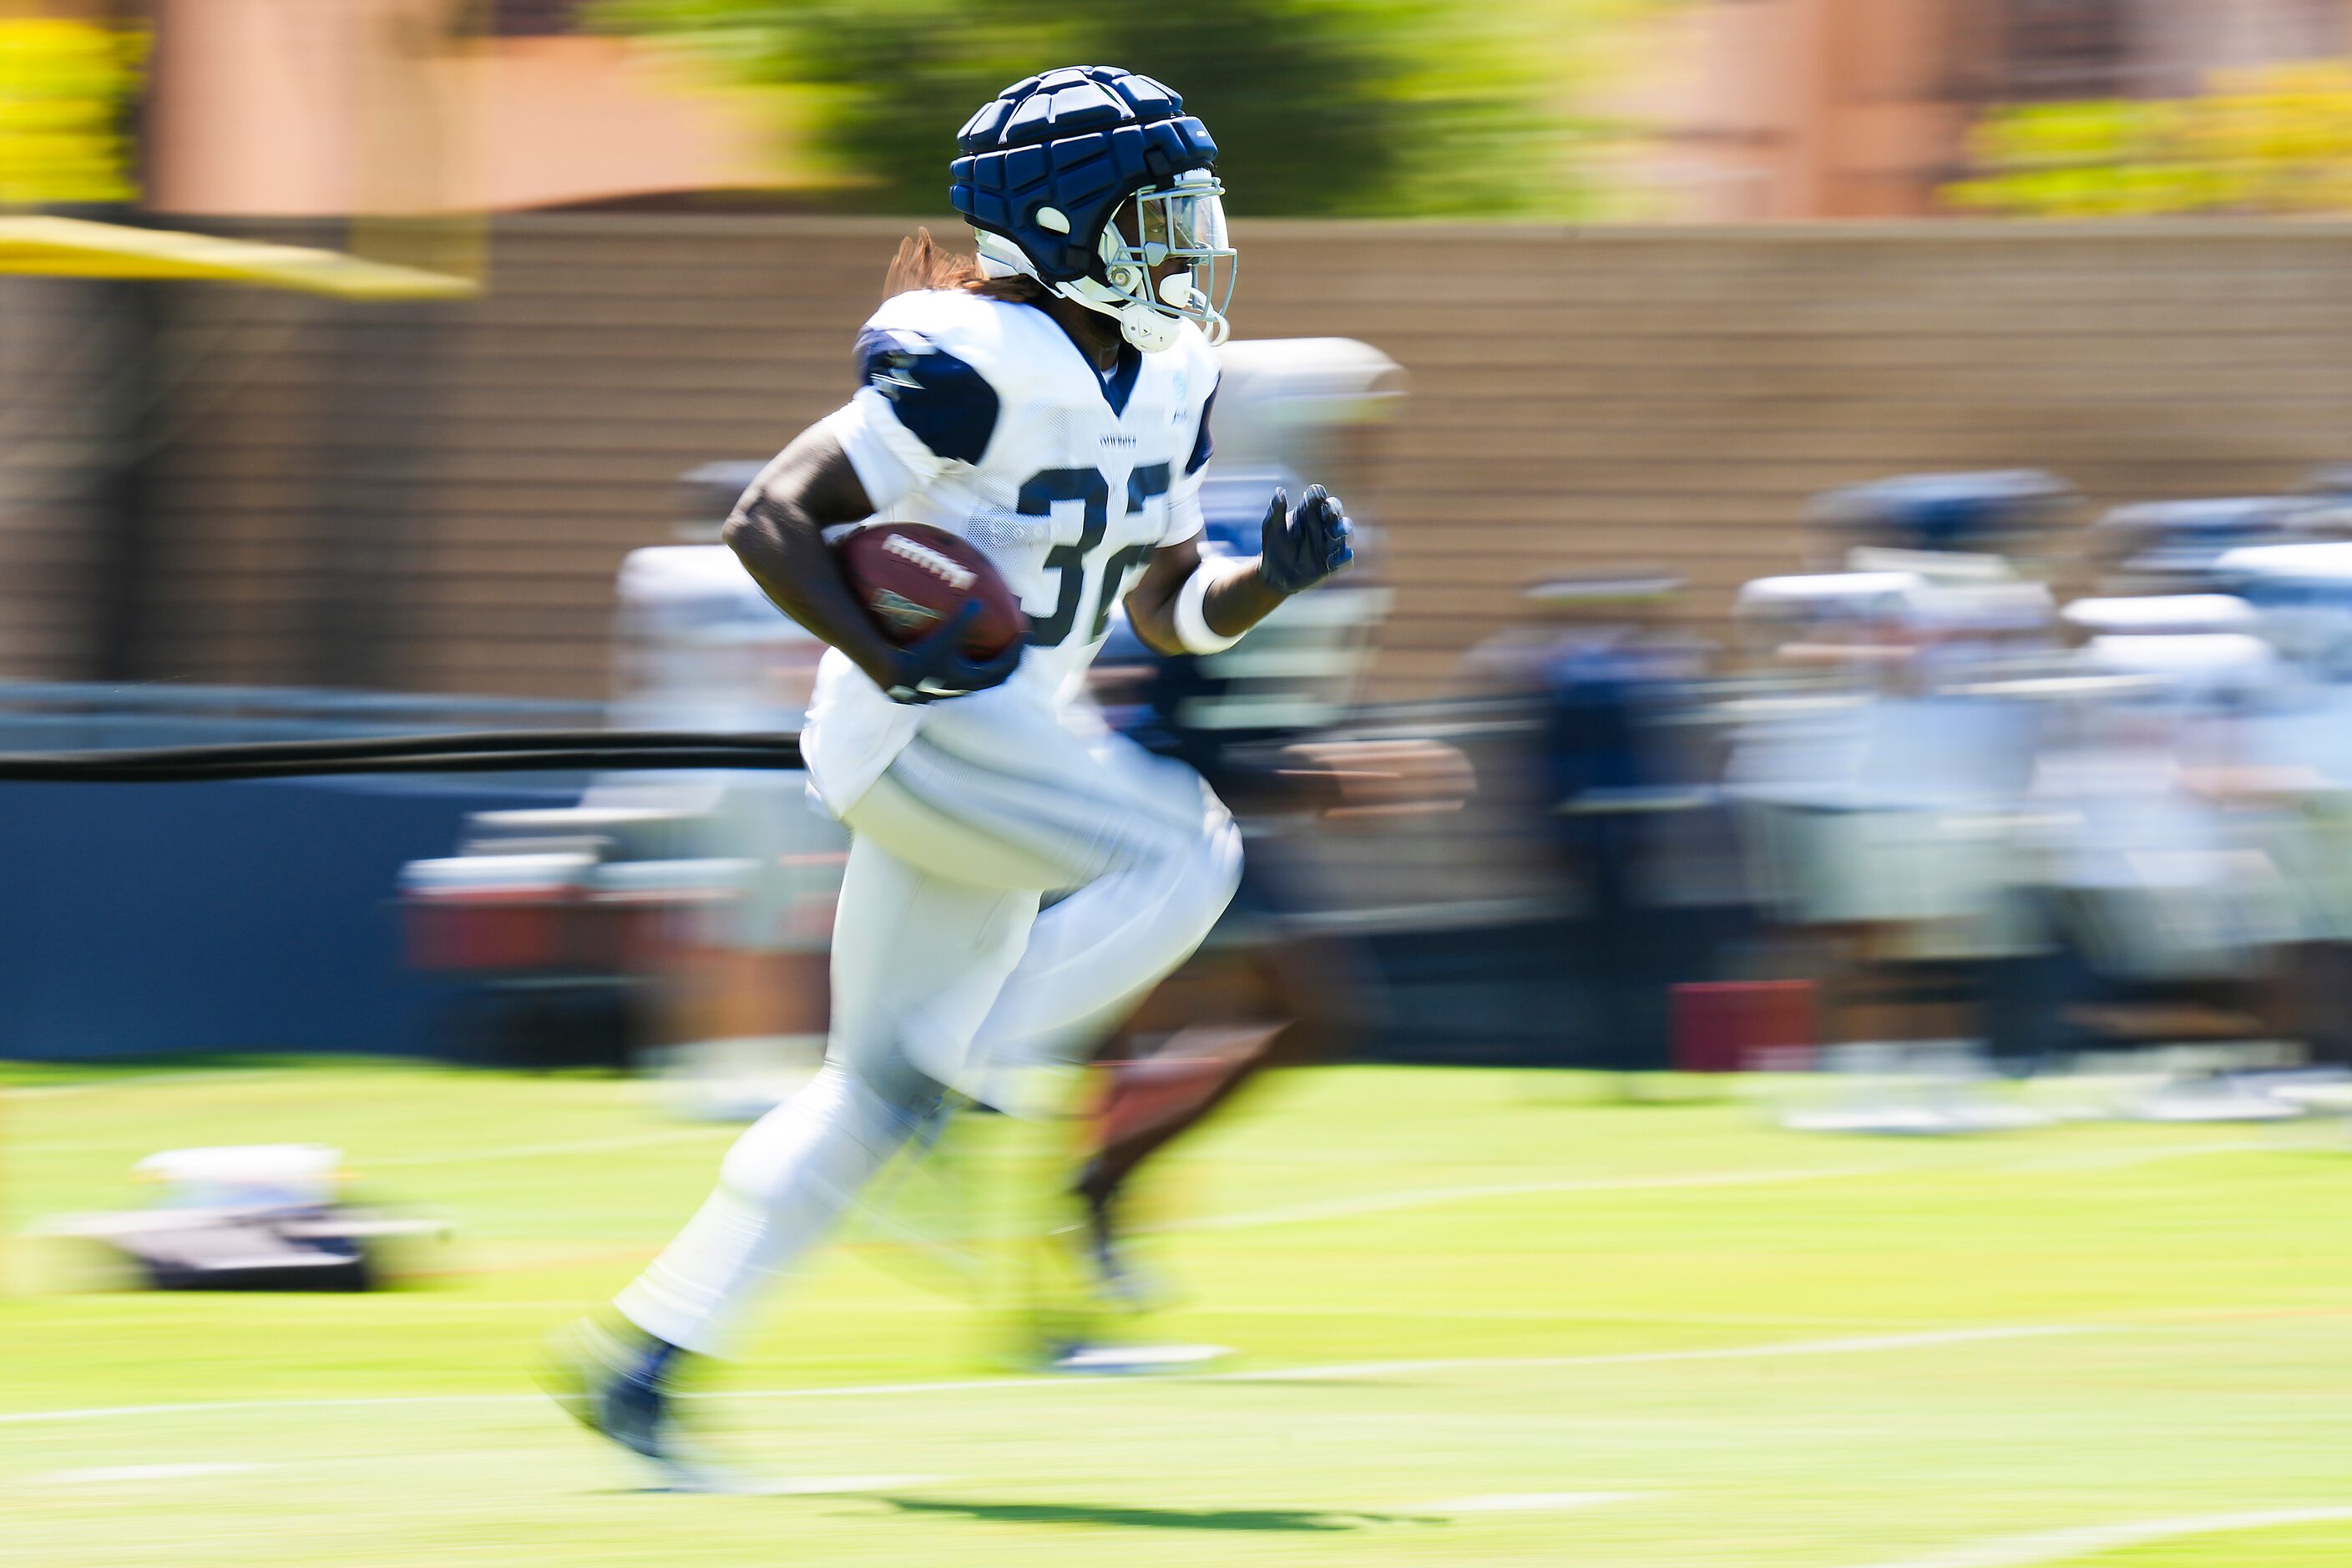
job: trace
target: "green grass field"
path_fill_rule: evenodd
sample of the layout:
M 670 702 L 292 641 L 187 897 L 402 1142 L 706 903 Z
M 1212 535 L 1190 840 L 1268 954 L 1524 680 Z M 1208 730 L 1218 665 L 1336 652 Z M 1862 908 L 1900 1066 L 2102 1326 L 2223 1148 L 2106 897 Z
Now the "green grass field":
M 133 1159 L 173 1144 L 306 1139 L 341 1145 L 370 1192 L 446 1212 L 460 1230 L 418 1288 L 357 1298 L 33 1293 L 49 1266 L 30 1244 L 10 1249 L 16 1292 L 0 1300 L 0 1562 L 44 1564 L 1534 1563 L 1623 1568 L 2312 1565 L 2352 1563 L 2352 1154 L 2338 1129 L 2081 1125 L 1967 1141 L 1843 1140 L 1783 1133 L 1741 1101 L 1616 1105 L 1577 1075 L 1401 1068 L 1335 1068 L 1281 1079 L 1188 1150 L 1162 1182 L 1160 1257 L 1186 1298 L 1135 1331 L 1236 1349 L 1216 1375 L 1109 1381 L 1008 1372 L 1012 1300 L 1034 1248 L 1003 1247 L 982 1305 L 936 1288 L 950 1276 L 869 1222 L 768 1313 L 749 1358 L 709 1384 L 712 1442 L 772 1495 L 661 1495 L 537 1397 L 528 1377 L 541 1332 L 621 1285 L 700 1198 L 732 1130 L 661 1120 L 638 1085 L 593 1077 L 516 1078 L 405 1066 L 253 1062 L 185 1072 L 6 1069 L 0 1152 L 11 1229 L 46 1213 L 121 1205 Z M 1044 1136 L 988 1118 L 969 1124 L 954 1167 L 1005 1208 Z M 938 1191 L 919 1186 L 902 1203 L 944 1229 Z

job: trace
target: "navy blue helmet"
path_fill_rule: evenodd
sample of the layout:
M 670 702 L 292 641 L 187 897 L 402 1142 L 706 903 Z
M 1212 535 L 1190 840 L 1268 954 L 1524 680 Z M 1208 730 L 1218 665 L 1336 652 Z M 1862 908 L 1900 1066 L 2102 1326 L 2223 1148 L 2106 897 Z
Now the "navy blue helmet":
M 1213 139 L 1172 89 L 1151 79 L 1108 66 L 1058 68 L 1015 83 L 973 116 L 959 133 L 960 155 L 951 165 L 950 202 L 979 233 L 980 258 L 992 272 L 1026 274 L 1065 298 L 1119 319 L 1126 341 L 1149 353 L 1171 346 L 1182 321 L 1194 321 L 1214 343 L 1223 340 L 1236 258 L 1226 237 Z M 1171 260 L 1182 266 L 1155 281 L 1155 273 Z

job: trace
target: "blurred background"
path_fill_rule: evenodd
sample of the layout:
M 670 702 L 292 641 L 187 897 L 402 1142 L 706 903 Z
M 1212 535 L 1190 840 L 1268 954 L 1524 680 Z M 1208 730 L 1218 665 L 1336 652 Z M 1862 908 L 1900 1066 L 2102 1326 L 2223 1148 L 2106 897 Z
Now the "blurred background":
M 1204 1143 L 1187 1256 L 1213 1309 L 1179 1323 L 1259 1355 L 1412 1355 L 1414 1442 L 1377 1446 L 1355 1367 L 1197 1451 L 1199 1384 L 1125 1396 L 1155 1416 L 1046 1455 L 984 1413 L 936 1426 L 1024 1506 L 886 1498 L 907 1529 L 1121 1527 L 1403 1531 L 1454 1512 L 1529 1514 L 1479 1560 L 1567 1561 L 1541 1510 L 1732 1485 L 1733 1503 L 1597 1526 L 1595 1562 L 1876 1562 L 1987 1532 L 2094 1525 L 2197 1495 L 2235 1520 L 2332 1529 L 2309 1560 L 2340 1561 L 2344 1278 L 2334 1234 L 2352 1038 L 2352 0 L 0 0 L 0 753 L 494 731 L 794 731 L 818 653 L 716 542 L 758 463 L 852 391 L 850 348 L 898 241 L 922 224 L 956 247 L 944 168 L 955 128 L 1004 84 L 1053 63 L 1106 60 L 1173 82 L 1216 134 L 1242 260 L 1206 504 L 1213 548 L 1244 551 L 1273 486 L 1329 483 L 1364 528 L 1358 570 L 1213 659 L 1160 661 L 1115 624 L 1095 694 L 1120 727 L 1202 769 L 1245 822 L 1252 882 L 1171 1005 L 1231 1037 L 1126 1104 L 1215 1103 L 1268 1040 L 1335 1067 Z M 289 1562 L 361 1517 L 388 1561 L 529 1540 L 557 1562 L 629 1560 L 614 1494 L 586 1498 L 519 1377 L 539 1327 L 625 1279 L 707 1188 L 730 1121 L 773 1103 L 823 1047 L 827 934 L 844 843 L 789 772 L 705 768 L 0 786 L 0 1066 L 11 1219 L 116 1247 L 152 1284 L 370 1287 L 415 1257 L 439 1290 L 347 1303 L 28 1305 L 25 1427 L 58 1562 L 190 1558 L 173 1513 L 102 1492 L 380 1446 L 383 1479 L 280 1489 L 268 1538 L 228 1481 L 202 1530 Z M 970 1371 L 896 1285 L 829 1276 L 770 1370 L 824 1384 Z M 259 1391 L 398 1405 L 363 1441 L 338 1425 L 215 1451 L 210 1414 Z M 1910 1370 L 1650 1371 L 1762 1333 L 1819 1332 L 1809 1357 L 1952 1343 Z M 1904 1562 L 2052 1562 L 2165 1536 L 2134 1528 Z M 904 1468 L 907 1426 L 834 1426 L 817 1462 Z M 1827 1164 L 1790 1152 L 1832 1132 L 1982 1134 Z M 940 1264 L 940 1163 L 887 1197 Z M 1064 1474 L 1143 1505 L 1036 1511 L 1033 1489 Z M 437 1210 L 358 1205 L 343 1153 Z M 1413 1518 L 1282 1510 L 1363 1496 L 1372 1476 Z M 2000 1348 L 2128 1321 L 2144 1331 L 2093 1350 Z M 478 1416 L 478 1453 L 426 1424 L 445 1397 Z M 58 1218 L 110 1201 L 134 1165 L 156 1205 Z M 2307 1123 L 2218 1138 L 2150 1124 Z
M 2352 391 L 2338 349 L 2352 289 L 2352 9 L 2336 0 L 1219 0 L 1206 7 L 795 0 L 10 0 L 0 31 L 0 745 L 26 750 L 521 726 L 793 727 L 814 652 L 709 543 L 746 468 L 843 397 L 845 347 L 898 237 L 942 214 L 941 151 L 967 109 L 1043 58 L 1109 58 L 1180 82 L 1219 136 L 1247 263 L 1223 426 L 1231 517 L 1286 474 L 1332 481 L 1377 532 L 1350 591 L 1190 697 L 1111 692 L 1169 746 L 1391 745 L 1381 800 L 1260 811 L 1300 928 L 1346 940 L 1365 989 L 1349 1053 L 1642 1068 L 1853 1041 L 1972 1041 L 2009 1062 L 2147 1037 L 2290 1040 L 2330 1055 L 2345 912 L 2335 605 L 2352 605 L 2336 487 Z M 777 780 L 712 775 L 13 790 L 0 1048 L 34 1057 L 264 1046 L 605 1059 L 667 1043 L 822 1033 L 822 936 L 836 838 Z M 149 956 L 138 985 L 99 983 L 127 932 Z

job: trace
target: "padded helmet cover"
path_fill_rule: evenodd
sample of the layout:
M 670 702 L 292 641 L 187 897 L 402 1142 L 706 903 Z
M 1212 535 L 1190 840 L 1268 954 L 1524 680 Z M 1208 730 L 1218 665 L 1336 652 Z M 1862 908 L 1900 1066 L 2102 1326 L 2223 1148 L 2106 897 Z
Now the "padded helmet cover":
M 1017 246 L 1048 284 L 1106 277 L 1097 241 L 1116 209 L 1131 193 L 1214 164 L 1217 147 L 1199 119 L 1183 114 L 1181 96 L 1155 79 L 1111 67 L 1089 66 L 1057 69 L 1017 82 L 979 110 L 958 133 L 961 155 L 950 164 L 950 202 L 974 227 L 1003 236 Z M 1039 224 L 1037 215 L 1049 208 L 1067 220 L 1067 233 Z

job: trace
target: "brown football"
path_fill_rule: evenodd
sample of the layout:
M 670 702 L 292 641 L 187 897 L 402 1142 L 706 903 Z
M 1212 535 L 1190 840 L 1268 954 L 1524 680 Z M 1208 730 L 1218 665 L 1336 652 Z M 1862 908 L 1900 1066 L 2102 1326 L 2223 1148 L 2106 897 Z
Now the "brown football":
M 969 542 L 943 530 L 918 523 L 879 523 L 861 529 L 842 539 L 835 548 L 844 576 L 876 623 L 892 641 L 903 647 L 919 640 L 976 597 L 982 605 L 963 637 L 962 652 L 974 658 L 992 658 L 1027 635 L 1027 619 L 1009 586 L 984 554 Z

